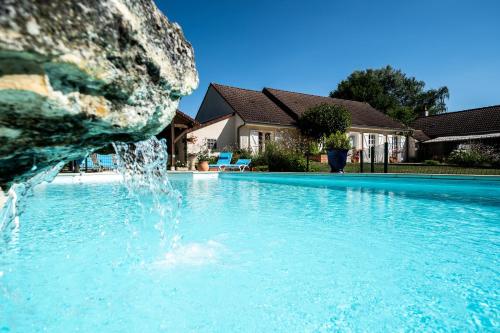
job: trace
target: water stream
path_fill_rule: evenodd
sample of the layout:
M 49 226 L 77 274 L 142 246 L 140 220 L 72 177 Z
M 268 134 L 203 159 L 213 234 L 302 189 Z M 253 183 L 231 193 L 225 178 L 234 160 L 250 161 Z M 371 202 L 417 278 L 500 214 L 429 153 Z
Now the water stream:
M 26 198 L 32 194 L 34 187 L 44 182 L 51 182 L 57 175 L 64 165 L 64 162 L 60 162 L 52 167 L 44 170 L 40 172 L 26 182 L 13 184 L 8 191 L 4 204 L 0 208 L 0 234 L 4 241 L 8 242 L 11 237 L 19 227 L 19 215 L 23 212 Z
M 179 238 L 175 233 L 178 222 L 177 214 L 182 200 L 181 194 L 172 187 L 167 176 L 168 153 L 166 141 L 153 137 L 140 142 L 133 143 L 113 142 L 117 157 L 117 171 L 122 177 L 122 181 L 134 203 L 133 207 L 127 207 L 132 210 L 136 210 L 138 206 L 144 216 L 149 216 L 148 221 L 153 221 L 155 229 L 159 236 L 160 246 L 170 245 L 173 249 L 178 242 Z M 0 211 L 0 236 L 7 245 L 19 228 L 19 216 L 23 211 L 25 202 L 36 186 L 44 182 L 51 182 L 65 165 L 63 161 L 50 168 L 42 171 L 24 183 L 17 183 L 11 186 L 6 196 L 5 201 Z
M 127 143 L 117 142 L 113 143 L 117 156 L 117 162 L 118 166 L 117 170 L 122 177 L 122 182 L 129 192 L 129 196 L 135 199 L 142 210 L 142 215 L 148 215 L 153 218 L 155 228 L 159 233 L 161 246 L 168 245 L 175 247 L 179 240 L 179 236 L 174 234 L 178 223 L 178 212 L 182 199 L 182 195 L 172 187 L 167 175 L 168 157 L 166 141 L 164 139 L 158 140 L 155 136 L 149 139 L 144 141 L 133 143 Z M 173 237 L 166 237 L 171 234 Z

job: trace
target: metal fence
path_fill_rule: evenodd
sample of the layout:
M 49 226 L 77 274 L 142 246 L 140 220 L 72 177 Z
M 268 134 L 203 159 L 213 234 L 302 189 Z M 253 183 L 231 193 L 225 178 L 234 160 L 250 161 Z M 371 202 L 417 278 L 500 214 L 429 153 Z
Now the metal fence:
M 367 148 L 351 153 L 349 161 L 344 170 L 347 173 L 411 173 L 434 174 L 459 174 L 490 175 L 500 175 L 500 169 L 491 167 L 469 167 L 446 164 L 435 161 L 429 161 L 422 163 L 406 163 L 402 162 L 406 159 L 406 152 L 401 149 L 391 149 L 390 145 L 384 144 Z
M 500 175 L 500 168 L 482 167 L 468 167 L 439 163 L 435 161 L 428 161 L 428 163 L 403 163 L 406 157 L 404 151 L 395 149 L 391 150 L 391 146 L 386 144 L 376 146 L 349 152 L 348 158 L 348 162 L 344 170 L 347 173 L 401 173 L 434 174 L 460 174 L 464 175 L 468 174 L 481 175 Z M 99 154 L 95 153 L 90 155 L 86 158 L 71 162 L 65 167 L 63 171 L 68 172 L 97 172 L 113 170 L 117 169 L 117 160 L 115 154 Z M 327 163 L 317 163 L 321 168 L 311 168 L 311 170 L 322 172 L 328 172 L 329 168 Z M 260 170 L 259 167 L 254 170 Z

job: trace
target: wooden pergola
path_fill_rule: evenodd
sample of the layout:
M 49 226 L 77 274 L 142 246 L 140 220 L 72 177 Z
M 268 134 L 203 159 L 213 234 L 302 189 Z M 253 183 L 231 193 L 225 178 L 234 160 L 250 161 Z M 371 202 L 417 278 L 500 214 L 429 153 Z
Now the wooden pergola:
M 192 118 L 188 115 L 176 109 L 176 113 L 171 123 L 161 132 L 156 136 L 159 138 L 166 138 L 168 145 L 168 151 L 170 163 L 170 166 L 174 166 L 177 160 L 176 151 L 175 146 L 179 143 L 185 138 L 188 131 L 199 124 L 196 120 Z

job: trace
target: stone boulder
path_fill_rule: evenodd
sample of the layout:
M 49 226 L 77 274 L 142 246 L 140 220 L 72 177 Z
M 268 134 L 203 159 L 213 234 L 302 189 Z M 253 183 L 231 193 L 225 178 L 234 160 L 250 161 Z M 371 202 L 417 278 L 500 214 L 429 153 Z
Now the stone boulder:
M 59 162 L 74 160 L 113 141 L 139 141 L 156 134 L 168 125 L 174 115 L 179 99 L 197 87 L 198 81 L 192 47 L 185 39 L 179 25 L 168 21 L 151 0 L 72 0 L 56 1 L 34 0 L 0 0 L 0 187 L 6 188 L 14 182 L 23 181 Z

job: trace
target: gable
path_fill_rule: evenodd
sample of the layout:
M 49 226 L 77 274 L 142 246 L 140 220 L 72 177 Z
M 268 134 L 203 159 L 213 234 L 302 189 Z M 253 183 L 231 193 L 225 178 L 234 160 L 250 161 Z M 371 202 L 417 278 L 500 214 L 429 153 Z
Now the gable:
M 207 90 L 206 94 L 195 118 L 199 123 L 203 123 L 225 116 L 229 115 L 234 113 L 234 110 L 212 85 L 210 85 Z
M 266 96 L 266 95 L 259 91 L 238 88 L 216 84 L 210 84 L 230 106 L 244 121 L 249 123 L 268 124 L 287 126 L 293 126 L 295 122 L 293 118 Z

